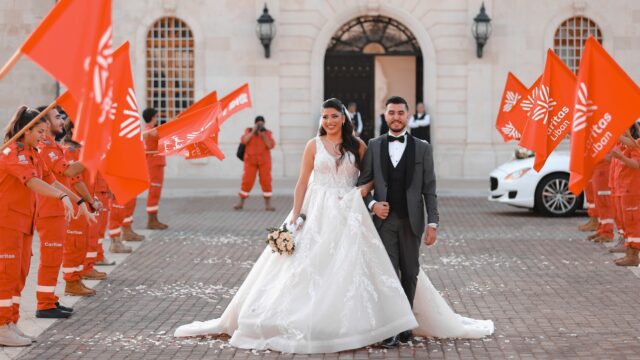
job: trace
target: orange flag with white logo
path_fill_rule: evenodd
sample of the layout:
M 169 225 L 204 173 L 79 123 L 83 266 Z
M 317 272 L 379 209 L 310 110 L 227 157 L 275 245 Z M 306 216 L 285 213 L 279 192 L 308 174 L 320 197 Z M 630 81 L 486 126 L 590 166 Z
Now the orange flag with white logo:
M 554 52 L 548 49 L 545 67 L 539 83 L 531 88 L 524 99 L 520 101 L 520 106 L 527 112 L 528 120 L 524 129 L 519 145 L 535 152 L 534 170 L 540 171 L 551 153 L 569 132 L 571 128 L 572 115 L 575 98 L 575 76 L 572 72 Z
M 573 193 L 578 194 L 584 189 L 592 174 L 595 166 L 612 148 L 617 142 L 619 138 L 640 116 L 640 89 L 626 73 L 602 47 L 594 37 L 589 37 L 585 45 L 577 77 L 577 87 L 572 129 L 570 164 L 570 179 L 569 188 Z
M 126 42 L 113 53 L 113 63 L 111 67 L 113 76 L 114 102 L 114 120 L 111 137 L 111 144 L 100 167 L 100 172 L 108 184 L 110 189 L 119 203 L 123 204 L 134 198 L 149 187 L 149 177 L 144 144 L 142 140 L 139 110 L 134 89 L 129 50 L 129 42 Z
M 111 37 L 112 21 L 111 13 L 112 7 L 111 0 L 93 0 L 89 1 L 67 0 L 60 0 L 32 33 L 19 50 L 40 66 L 53 77 L 65 85 L 78 103 L 78 113 L 74 120 L 74 139 L 83 145 L 80 152 L 80 160 L 91 173 L 95 174 L 100 162 L 106 151 L 110 139 L 112 119 L 110 113 L 112 102 L 112 90 L 110 74 L 110 66 L 112 59 Z
M 521 112 L 517 111 L 519 103 L 528 90 L 526 86 L 509 71 L 496 122 L 496 128 L 503 138 L 504 142 L 520 139 L 523 130 L 526 124 L 527 116 Z
M 189 160 L 211 156 L 214 156 L 221 160 L 225 158 L 224 153 L 220 150 L 218 146 L 220 125 L 233 115 L 242 110 L 251 107 L 251 102 L 249 88 L 248 84 L 244 84 L 220 100 L 221 112 L 219 117 L 216 122 L 215 126 L 210 129 L 210 135 L 203 141 L 195 143 L 185 147 L 179 154 Z
M 159 155 L 170 155 L 175 153 L 179 153 L 188 146 L 204 140 L 213 134 L 219 126 L 217 120 L 220 113 L 220 102 L 193 111 L 185 115 L 180 116 L 174 120 L 157 127 L 159 151 Z

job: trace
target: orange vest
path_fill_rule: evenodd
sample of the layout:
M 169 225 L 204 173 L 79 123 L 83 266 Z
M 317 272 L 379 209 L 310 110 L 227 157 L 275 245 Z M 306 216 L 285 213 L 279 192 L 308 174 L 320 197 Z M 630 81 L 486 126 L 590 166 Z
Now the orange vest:
M 53 183 L 55 179 L 51 172 L 46 168 L 36 149 L 18 142 L 11 144 L 0 153 L 0 226 L 27 234 L 32 234 L 36 207 L 36 197 L 33 191 L 25 185 L 33 177 L 41 179 L 48 183 Z

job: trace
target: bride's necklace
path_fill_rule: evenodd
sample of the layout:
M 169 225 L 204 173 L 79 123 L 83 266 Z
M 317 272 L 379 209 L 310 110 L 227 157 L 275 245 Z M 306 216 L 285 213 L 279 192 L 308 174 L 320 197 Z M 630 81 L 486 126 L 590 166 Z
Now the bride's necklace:
M 334 154 L 339 153 L 339 147 L 341 143 L 335 143 L 330 140 L 327 138 L 325 138 L 327 142 L 333 146 L 333 151 L 332 151 Z

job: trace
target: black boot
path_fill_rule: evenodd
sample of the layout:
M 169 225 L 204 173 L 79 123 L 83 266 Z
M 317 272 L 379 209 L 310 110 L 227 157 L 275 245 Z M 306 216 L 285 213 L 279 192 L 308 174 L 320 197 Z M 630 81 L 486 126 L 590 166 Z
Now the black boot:
M 67 307 L 62 305 L 58 302 L 55 303 L 57 309 L 61 310 L 62 311 L 72 313 L 74 311 L 73 308 Z
M 69 318 L 72 314 L 72 313 L 64 311 L 61 310 L 57 308 L 52 308 L 54 309 L 38 310 L 36 312 L 36 317 L 39 318 Z
M 381 346 L 387 349 L 395 348 L 399 346 L 399 343 L 396 335 L 385 340 L 381 343 Z
M 398 334 L 397 338 L 400 343 L 407 343 L 412 340 L 412 331 L 410 330 L 408 330 Z

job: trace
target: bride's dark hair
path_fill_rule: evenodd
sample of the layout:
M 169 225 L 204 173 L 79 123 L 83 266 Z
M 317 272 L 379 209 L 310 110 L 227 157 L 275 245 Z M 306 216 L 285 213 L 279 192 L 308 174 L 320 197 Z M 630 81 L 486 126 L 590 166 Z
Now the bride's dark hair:
M 355 164 L 358 169 L 361 169 L 361 161 L 359 152 L 360 146 L 360 142 L 353 134 L 354 128 L 346 109 L 341 101 L 335 98 L 331 98 L 323 102 L 322 107 L 324 109 L 331 108 L 337 110 L 345 116 L 345 120 L 341 128 L 342 142 L 339 148 L 341 155 L 338 161 L 338 165 L 348 151 L 354 155 L 355 160 Z M 325 129 L 321 125 L 318 131 L 319 136 L 323 136 L 327 134 Z

